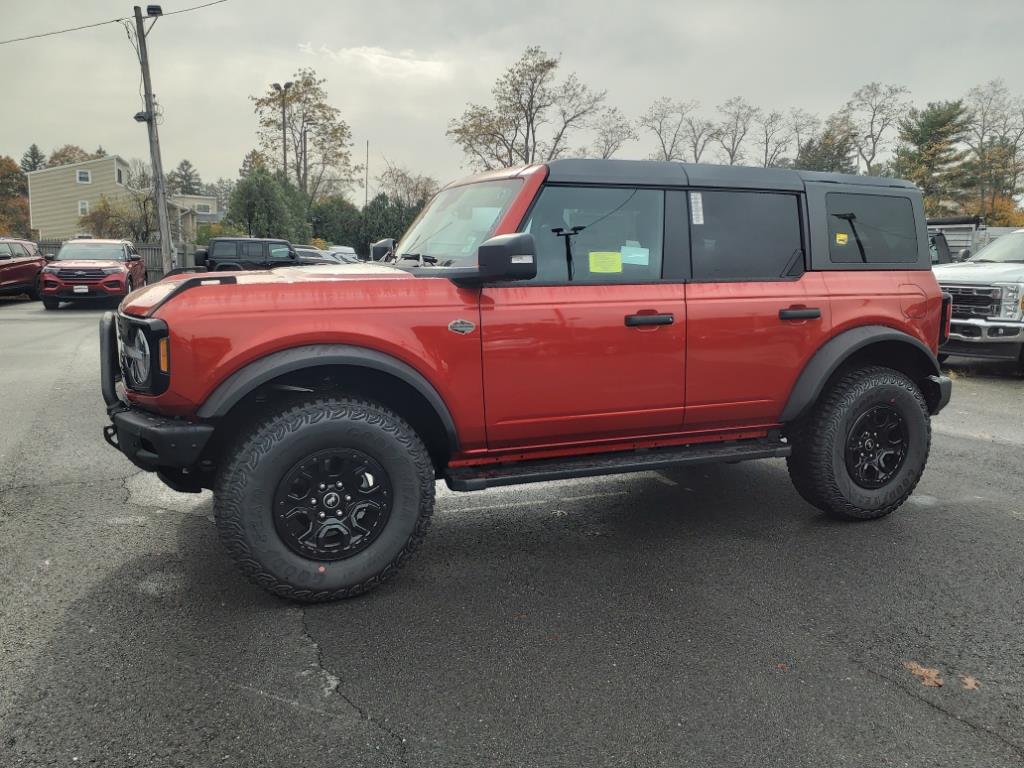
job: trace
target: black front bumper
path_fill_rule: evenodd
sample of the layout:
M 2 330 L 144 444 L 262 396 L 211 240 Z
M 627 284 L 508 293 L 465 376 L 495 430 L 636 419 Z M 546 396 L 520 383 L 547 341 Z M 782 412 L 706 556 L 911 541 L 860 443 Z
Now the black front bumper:
M 952 379 L 944 375 L 932 375 L 927 377 L 927 381 L 929 412 L 933 415 L 938 414 L 950 401 L 952 390 Z
M 162 416 L 129 406 L 118 397 L 116 383 L 120 377 L 113 312 L 105 312 L 100 322 L 101 389 L 112 424 L 103 428 L 103 436 L 107 443 L 124 453 L 136 466 L 151 471 L 192 467 L 197 464 L 214 431 L 213 426 Z

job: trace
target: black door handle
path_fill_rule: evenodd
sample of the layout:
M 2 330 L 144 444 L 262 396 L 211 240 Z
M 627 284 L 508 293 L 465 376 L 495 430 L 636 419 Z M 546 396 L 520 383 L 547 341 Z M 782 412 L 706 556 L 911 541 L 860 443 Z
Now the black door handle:
M 674 315 L 670 313 L 665 314 L 637 314 L 625 316 L 625 325 L 629 327 L 663 325 L 670 325 L 674 323 Z
M 793 320 L 816 319 L 821 317 L 821 312 L 819 308 L 787 308 L 779 311 L 779 318 L 783 320 Z

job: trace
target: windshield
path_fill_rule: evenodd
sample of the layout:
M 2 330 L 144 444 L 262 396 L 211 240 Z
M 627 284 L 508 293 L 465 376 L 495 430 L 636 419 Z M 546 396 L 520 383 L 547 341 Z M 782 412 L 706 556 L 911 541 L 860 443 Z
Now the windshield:
M 1024 232 L 1015 232 L 1000 237 L 981 249 L 978 253 L 967 260 L 972 262 L 1024 263 Z
M 397 261 L 402 261 L 404 257 L 420 259 L 432 266 L 475 266 L 478 246 L 491 236 L 502 216 L 521 187 L 520 178 L 477 183 L 445 189 L 436 195 L 396 247 Z
M 65 243 L 57 255 L 55 260 L 124 260 L 124 246 L 118 243 Z

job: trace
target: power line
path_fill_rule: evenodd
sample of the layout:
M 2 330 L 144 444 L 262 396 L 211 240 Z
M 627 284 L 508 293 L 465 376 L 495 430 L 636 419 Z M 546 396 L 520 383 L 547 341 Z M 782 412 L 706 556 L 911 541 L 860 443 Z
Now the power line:
M 128 20 L 126 17 L 121 17 L 91 24 L 58 30 L 0 41 L 0 45 L 35 39 L 102 26 L 108 24 L 124 22 Z M 165 13 L 163 15 L 168 16 L 196 10 L 227 2 L 227 0 L 215 0 L 204 4 Z

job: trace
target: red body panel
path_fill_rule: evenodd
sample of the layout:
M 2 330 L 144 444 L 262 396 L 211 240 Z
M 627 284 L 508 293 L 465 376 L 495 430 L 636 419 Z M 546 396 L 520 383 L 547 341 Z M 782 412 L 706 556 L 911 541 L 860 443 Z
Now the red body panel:
M 12 243 L 10 258 L 0 258 L 0 294 L 28 287 L 34 285 L 39 273 L 46 263 L 44 257 L 38 252 L 34 243 L 27 241 L 5 239 L 1 242 Z
M 431 382 L 452 412 L 461 445 L 453 465 L 762 436 L 776 425 L 794 384 L 810 357 L 834 335 L 858 325 L 884 325 L 906 332 L 936 351 L 942 296 L 931 271 L 808 272 L 798 279 L 772 282 L 654 283 L 635 285 L 516 285 L 462 288 L 443 277 L 416 277 L 397 269 L 373 264 L 236 274 L 238 285 L 205 284 L 174 297 L 156 311 L 169 326 L 172 389 L 157 397 L 129 394 L 143 408 L 190 417 L 226 378 L 249 363 L 277 351 L 308 344 L 350 344 L 380 351 L 406 363 Z M 489 173 L 484 178 L 521 177 L 524 187 L 498 224 L 495 234 L 516 232 L 547 176 L 546 166 Z M 121 309 L 131 314 L 146 314 L 186 275 L 181 275 L 134 294 Z M 626 327 L 627 314 L 673 314 L 672 325 Z M 819 318 L 784 321 L 778 311 L 789 308 L 818 308 Z M 477 328 L 462 335 L 447 327 L 454 320 L 469 320 Z

